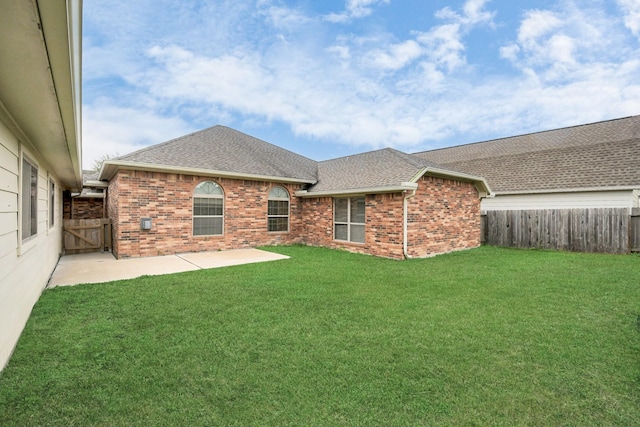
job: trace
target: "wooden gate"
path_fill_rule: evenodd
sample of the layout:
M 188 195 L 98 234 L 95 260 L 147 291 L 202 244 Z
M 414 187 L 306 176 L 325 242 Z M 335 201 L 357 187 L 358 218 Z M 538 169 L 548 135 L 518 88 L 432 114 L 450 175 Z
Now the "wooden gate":
M 104 251 L 111 250 L 111 219 L 66 219 L 63 225 L 64 235 L 63 239 L 65 255 Z

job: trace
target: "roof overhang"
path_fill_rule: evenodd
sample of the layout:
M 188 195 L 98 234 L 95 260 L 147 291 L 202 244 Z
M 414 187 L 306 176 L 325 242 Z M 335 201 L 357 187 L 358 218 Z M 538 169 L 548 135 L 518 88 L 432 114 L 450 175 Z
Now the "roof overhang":
M 491 190 L 486 180 L 482 177 L 477 176 L 461 172 L 431 167 L 425 167 L 413 179 L 414 183 L 423 176 L 426 175 L 450 179 L 454 179 L 466 182 L 470 182 L 474 183 L 481 198 L 492 197 L 495 195 Z
M 0 68 L 0 118 L 23 143 L 33 149 L 59 179 L 62 185 L 72 189 L 80 189 L 82 185 L 81 158 L 81 54 L 82 0 L 0 0 L 0 57 L 2 61 Z
M 317 197 L 350 196 L 370 194 L 393 193 L 397 193 L 407 191 L 413 191 L 418 188 L 418 184 L 411 182 L 403 182 L 396 186 L 370 187 L 365 188 L 343 189 L 337 190 L 315 191 L 300 190 L 295 193 L 296 197 L 310 198 Z
M 132 170 L 190 175 L 209 177 L 214 177 L 249 180 L 254 181 L 265 181 L 285 183 L 315 184 L 314 180 L 287 177 L 269 176 L 236 172 L 196 168 L 179 167 L 159 164 L 144 163 L 116 160 L 105 160 L 98 175 L 99 180 L 111 180 L 119 170 Z

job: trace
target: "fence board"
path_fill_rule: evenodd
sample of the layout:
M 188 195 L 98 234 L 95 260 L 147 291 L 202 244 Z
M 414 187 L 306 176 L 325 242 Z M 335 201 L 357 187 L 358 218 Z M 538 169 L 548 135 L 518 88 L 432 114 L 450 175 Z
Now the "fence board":
M 637 216 L 632 216 L 629 209 L 615 208 L 600 208 L 598 209 L 563 209 L 486 211 L 483 218 L 486 243 L 491 245 L 511 247 L 553 249 L 583 252 L 618 253 L 629 253 L 631 247 L 640 250 L 640 212 L 636 212 Z

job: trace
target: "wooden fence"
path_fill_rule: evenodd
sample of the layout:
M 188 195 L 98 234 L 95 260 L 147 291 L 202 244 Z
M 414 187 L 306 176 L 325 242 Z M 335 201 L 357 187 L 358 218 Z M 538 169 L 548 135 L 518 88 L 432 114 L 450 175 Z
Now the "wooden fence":
M 507 247 L 552 249 L 583 252 L 591 252 L 623 254 L 632 251 L 640 251 L 640 209 L 606 208 L 593 209 L 522 210 L 489 211 L 483 212 L 481 230 L 484 244 Z
M 63 226 L 64 233 L 63 241 L 65 254 L 76 254 L 103 251 L 107 251 L 111 249 L 111 219 L 65 219 Z

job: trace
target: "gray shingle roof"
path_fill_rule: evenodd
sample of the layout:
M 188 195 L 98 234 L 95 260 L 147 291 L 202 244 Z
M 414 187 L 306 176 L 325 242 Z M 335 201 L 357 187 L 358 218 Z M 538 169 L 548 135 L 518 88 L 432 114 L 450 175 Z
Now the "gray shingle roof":
M 317 162 L 266 142 L 224 126 L 216 126 L 143 149 L 105 163 L 131 162 L 142 166 L 155 167 L 160 166 L 178 169 L 192 169 L 214 171 L 235 175 L 247 175 L 302 180 L 314 185 L 308 189 L 308 193 L 327 192 L 341 192 L 362 189 L 396 188 L 412 180 L 424 167 L 440 170 L 447 170 L 456 176 L 456 171 L 421 158 L 389 148 L 321 162 Z
M 429 168 L 441 170 L 448 170 L 454 174 L 454 170 L 436 164 L 418 157 L 389 148 L 324 161 L 318 163 L 318 183 L 308 190 L 310 194 L 317 192 L 335 192 L 362 189 L 397 187 L 403 183 L 410 182 L 424 168 Z
M 271 177 L 292 178 L 315 182 L 317 173 L 317 162 L 243 133 L 224 126 L 215 126 L 119 157 L 117 160 L 145 164 L 161 165 L 179 168 L 187 168 L 202 169 L 240 174 L 257 175 Z
M 620 119 L 482 142 L 417 153 L 418 157 L 472 174 L 485 177 L 492 189 L 496 193 L 608 187 L 623 187 L 640 186 L 640 115 Z

